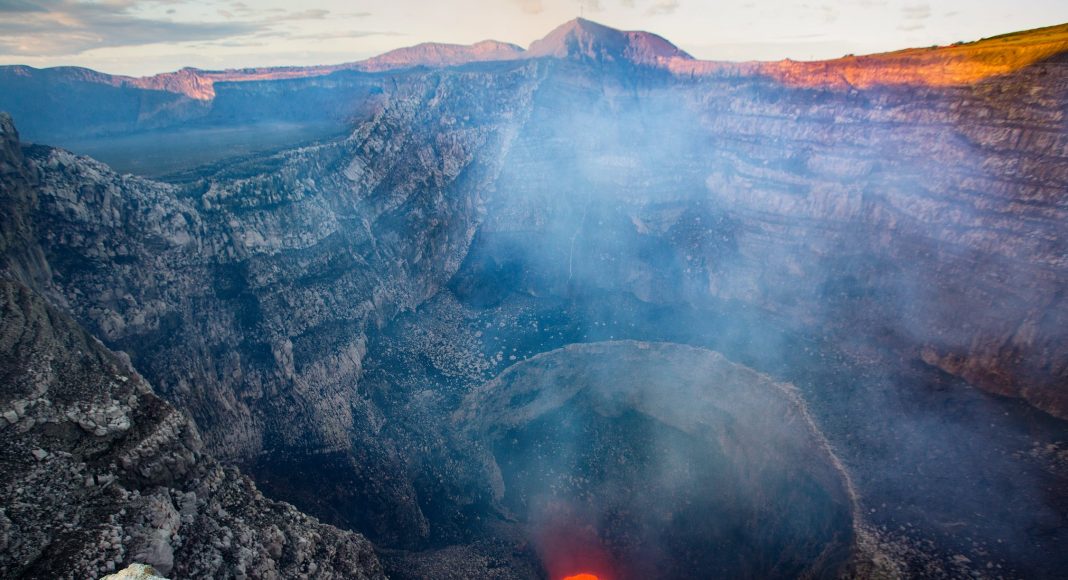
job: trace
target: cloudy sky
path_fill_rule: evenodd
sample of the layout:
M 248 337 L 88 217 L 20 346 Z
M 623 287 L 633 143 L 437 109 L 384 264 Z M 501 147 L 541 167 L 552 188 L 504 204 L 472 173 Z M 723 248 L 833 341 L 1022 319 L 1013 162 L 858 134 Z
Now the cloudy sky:
M 361 59 L 390 49 L 426 41 L 469 43 L 488 38 L 526 45 L 560 23 L 579 15 L 619 28 L 648 30 L 661 34 L 698 57 L 710 59 L 814 59 L 976 39 L 1010 31 L 1068 22 L 1068 0 L 300 0 L 0 0 L 0 64 L 27 64 L 35 66 L 78 65 L 113 73 L 144 75 L 190 66 L 206 68 L 334 63 Z

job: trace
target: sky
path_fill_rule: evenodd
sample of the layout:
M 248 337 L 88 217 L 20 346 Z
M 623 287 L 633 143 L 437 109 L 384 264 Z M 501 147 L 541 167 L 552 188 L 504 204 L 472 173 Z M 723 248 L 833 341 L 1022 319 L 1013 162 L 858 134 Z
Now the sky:
M 327 64 L 360 60 L 395 48 L 430 41 L 468 44 L 489 38 L 526 46 L 558 25 L 579 15 L 617 28 L 647 30 L 662 35 L 698 58 L 720 60 L 810 60 L 977 39 L 1007 32 L 1068 22 L 1068 0 L 405 0 L 0 0 L 0 64 L 26 64 L 37 67 L 75 65 L 117 74 L 146 75 L 191 66 L 212 69 L 257 66 Z

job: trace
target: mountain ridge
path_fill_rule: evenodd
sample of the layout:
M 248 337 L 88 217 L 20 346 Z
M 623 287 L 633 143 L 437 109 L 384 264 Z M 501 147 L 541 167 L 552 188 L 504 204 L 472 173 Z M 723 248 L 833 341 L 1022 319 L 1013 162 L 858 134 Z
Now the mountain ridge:
M 543 38 L 533 42 L 524 54 L 526 58 L 548 57 L 591 62 L 629 62 L 636 65 L 657 66 L 670 59 L 693 60 L 691 56 L 660 36 L 645 31 L 623 31 L 578 17 L 556 28 Z
M 398 48 L 363 60 L 329 65 L 258 67 L 212 70 L 192 67 L 141 77 L 104 73 L 87 67 L 69 66 L 38 68 L 20 64 L 0 65 L 0 77 L 44 75 L 60 82 L 84 81 L 118 87 L 130 87 L 179 94 L 195 100 L 209 101 L 215 97 L 214 83 L 296 79 L 327 75 L 342 71 L 382 72 L 417 67 L 443 68 L 479 62 L 539 58 L 569 59 L 591 63 L 625 62 L 638 66 L 661 68 L 679 76 L 712 76 L 763 75 L 792 86 L 864 87 L 877 85 L 918 84 L 941 86 L 973 83 L 993 75 L 1006 73 L 1068 51 L 1068 23 L 1004 34 L 969 42 L 923 48 L 909 48 L 888 52 L 811 61 L 722 61 L 697 59 L 659 35 L 643 31 L 624 31 L 579 17 L 559 26 L 525 49 L 515 44 L 487 39 L 469 45 L 429 42 Z

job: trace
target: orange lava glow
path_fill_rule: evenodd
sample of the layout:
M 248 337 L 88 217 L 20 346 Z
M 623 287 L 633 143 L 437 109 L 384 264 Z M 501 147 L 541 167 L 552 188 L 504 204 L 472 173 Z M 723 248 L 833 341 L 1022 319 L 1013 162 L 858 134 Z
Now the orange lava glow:
M 563 578 L 563 580 L 599 580 L 598 576 L 593 574 L 585 573 L 580 573 Z

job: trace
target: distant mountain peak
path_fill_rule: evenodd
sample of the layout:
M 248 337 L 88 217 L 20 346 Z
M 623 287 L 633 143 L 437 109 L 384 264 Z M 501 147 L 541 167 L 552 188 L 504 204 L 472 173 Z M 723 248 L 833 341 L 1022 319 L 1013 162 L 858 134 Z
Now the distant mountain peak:
M 651 65 L 675 58 L 692 60 L 691 56 L 667 40 L 655 34 L 641 31 L 622 31 L 582 18 L 576 18 L 556 28 L 543 38 L 531 44 L 526 54 L 528 58 L 550 57 L 593 62 L 630 62 L 636 64 Z

